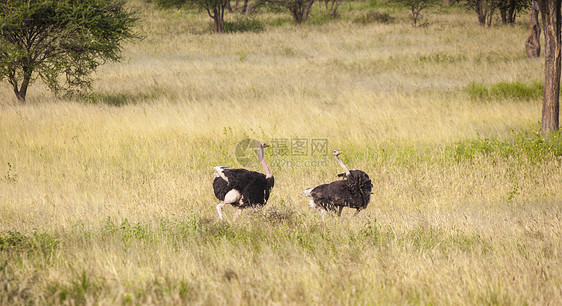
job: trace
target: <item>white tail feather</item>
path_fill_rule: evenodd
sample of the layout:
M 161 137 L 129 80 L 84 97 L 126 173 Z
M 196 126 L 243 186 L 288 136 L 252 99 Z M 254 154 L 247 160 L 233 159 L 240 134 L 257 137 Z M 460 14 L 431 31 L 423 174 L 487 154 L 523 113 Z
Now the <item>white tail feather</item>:
M 304 196 L 308 197 L 312 197 L 311 193 L 313 189 L 314 188 L 310 188 L 305 190 L 304 190 L 302 194 Z
M 215 172 L 215 177 L 221 177 L 227 182 L 228 182 L 228 178 L 224 175 L 223 170 L 225 169 L 229 169 L 228 167 L 218 166 L 213 167 L 213 168 Z

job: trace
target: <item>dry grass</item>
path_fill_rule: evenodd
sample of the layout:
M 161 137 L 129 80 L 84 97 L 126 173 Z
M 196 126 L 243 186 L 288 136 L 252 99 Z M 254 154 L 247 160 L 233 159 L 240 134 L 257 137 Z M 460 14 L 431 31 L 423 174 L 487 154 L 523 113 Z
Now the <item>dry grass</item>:
M 503 81 L 530 84 L 542 78 L 543 60 L 527 60 L 524 53 L 525 25 L 481 29 L 473 16 L 460 11 L 435 10 L 428 13 L 429 27 L 414 29 L 403 18 L 391 24 L 359 25 L 345 20 L 301 27 L 270 25 L 279 16 L 267 13 L 256 16 L 267 24 L 265 32 L 215 35 L 206 32 L 208 19 L 178 11 L 158 12 L 141 3 L 133 3 L 144 11 L 142 26 L 146 39 L 125 48 L 129 61 L 100 68 L 92 95 L 79 101 L 54 98 L 40 82 L 31 87 L 27 106 L 15 105 L 13 94 L 5 83 L 0 85 L 0 249 L 0 303 L 173 304 L 368 304 L 554 304 L 561 300 L 562 218 L 560 139 L 544 140 L 528 131 L 539 128 L 540 99 L 473 100 L 465 88 L 472 82 L 492 85 Z M 283 157 L 268 155 L 277 181 L 269 205 L 262 211 L 246 211 L 237 222 L 218 222 L 211 185 L 213 165 L 237 166 L 233 147 L 245 137 L 267 140 L 282 138 L 327 138 L 330 148 L 339 148 L 350 168 L 366 170 L 374 181 L 373 201 L 355 220 L 347 210 L 342 218 L 320 218 L 309 210 L 301 190 L 334 179 L 339 169 L 329 156 Z M 487 145 L 485 138 L 498 139 L 514 150 L 491 144 L 491 149 L 469 154 L 472 145 Z M 512 140 L 518 137 L 512 130 L 524 133 L 522 144 Z M 301 166 L 311 160 L 320 163 L 319 167 Z M 389 10 L 399 18 L 400 10 Z M 344 17 L 357 13 L 345 10 Z

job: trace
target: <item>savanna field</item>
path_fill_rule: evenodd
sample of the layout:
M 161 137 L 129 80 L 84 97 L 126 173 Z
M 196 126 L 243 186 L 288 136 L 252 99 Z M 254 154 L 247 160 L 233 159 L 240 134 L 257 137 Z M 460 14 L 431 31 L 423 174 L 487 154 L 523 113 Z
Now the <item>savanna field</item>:
M 340 6 L 341 18 L 327 21 L 317 4 L 306 25 L 295 26 L 287 13 L 259 9 L 252 17 L 264 30 L 214 34 L 206 12 L 170 9 L 162 11 L 141 0 L 128 3 L 140 12 L 137 30 L 145 38 L 124 45 L 125 61 L 103 65 L 96 73 L 92 92 L 79 97 L 56 97 L 39 80 L 30 88 L 26 105 L 19 105 L 7 81 L 0 84 L 0 304 L 135 304 L 276 305 L 453 304 L 559 304 L 562 299 L 562 135 L 540 135 L 544 57 L 527 59 L 524 46 L 528 33 L 527 13 L 519 17 L 514 26 L 479 27 L 476 15 L 459 7 L 436 7 L 424 11 L 426 25 L 413 28 L 405 8 L 381 2 L 357 2 Z M 241 165 L 235 154 L 236 145 L 246 137 L 274 144 L 265 151 L 276 182 L 267 206 L 260 210 L 246 209 L 235 222 L 233 207 L 225 206 L 226 221 L 219 221 L 212 186 L 214 166 L 244 167 L 263 173 L 257 160 Z M 310 209 L 302 190 L 335 180 L 341 169 L 330 154 L 332 149 L 339 149 L 348 168 L 366 171 L 374 184 L 370 206 L 354 218 L 352 209 L 344 209 L 342 217 L 322 216 Z M 306 153 L 281 155 L 275 144 L 294 140 L 308 140 Z M 315 139 L 328 141 L 326 154 L 312 153 L 311 142 Z M 387 22 L 366 17 L 373 10 L 393 17 Z M 226 19 L 234 24 L 241 21 L 231 13 Z

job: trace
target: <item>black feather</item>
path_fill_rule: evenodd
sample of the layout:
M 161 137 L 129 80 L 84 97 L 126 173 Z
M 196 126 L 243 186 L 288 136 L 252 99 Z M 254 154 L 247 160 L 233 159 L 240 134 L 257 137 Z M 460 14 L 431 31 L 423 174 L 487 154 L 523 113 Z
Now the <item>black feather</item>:
M 222 201 L 224 200 L 227 193 L 232 189 L 224 179 L 220 177 L 216 177 L 213 181 L 213 188 L 216 198 Z
M 238 203 L 230 203 L 234 206 L 242 207 L 251 206 L 262 206 L 266 204 L 269 198 L 270 192 L 274 185 L 274 177 L 268 178 L 264 174 L 257 172 L 244 169 L 237 169 L 223 168 L 222 171 L 223 175 L 228 179 L 228 182 L 221 177 L 216 177 L 213 182 L 213 187 L 215 195 L 219 200 L 223 201 L 226 195 L 230 190 L 234 189 L 240 192 L 242 196 L 242 204 Z
M 326 210 L 337 211 L 337 207 L 348 207 L 360 210 L 365 209 L 369 203 L 372 189 L 372 183 L 368 176 L 365 172 L 358 170 L 351 170 L 349 175 L 341 174 L 337 176 L 343 176 L 345 179 L 326 184 L 320 185 L 312 189 L 311 195 L 315 204 Z

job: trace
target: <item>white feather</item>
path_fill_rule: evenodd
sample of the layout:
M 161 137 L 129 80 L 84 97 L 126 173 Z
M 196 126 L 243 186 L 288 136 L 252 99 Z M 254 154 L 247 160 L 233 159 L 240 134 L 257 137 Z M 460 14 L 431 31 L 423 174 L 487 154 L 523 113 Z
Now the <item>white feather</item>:
M 311 199 L 309 203 L 309 207 L 312 208 L 316 208 L 317 206 L 313 199 Z
M 235 203 L 241 201 L 242 197 L 241 193 L 238 190 L 234 189 L 233 189 L 228 192 L 227 193 L 225 196 L 224 202 L 228 204 Z
M 227 167 L 220 166 L 216 166 L 212 169 L 214 169 L 215 173 L 214 172 L 215 177 L 220 177 L 224 179 L 227 183 L 229 182 L 227 177 L 224 175 L 223 170 L 226 169 L 230 169 Z
M 314 188 L 311 188 L 304 190 L 302 194 L 303 196 L 312 197 L 311 193 L 313 189 Z

